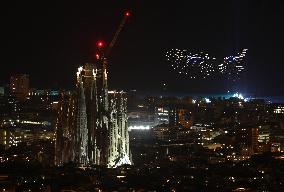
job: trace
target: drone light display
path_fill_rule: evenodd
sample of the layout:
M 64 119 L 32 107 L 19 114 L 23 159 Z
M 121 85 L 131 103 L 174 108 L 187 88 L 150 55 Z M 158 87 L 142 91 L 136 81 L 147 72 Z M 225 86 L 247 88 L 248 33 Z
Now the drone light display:
M 194 79 L 198 79 L 202 78 L 203 79 L 211 77 L 222 76 L 226 78 L 235 80 L 239 78 L 241 73 L 243 72 L 245 68 L 243 64 L 247 51 L 247 49 L 243 49 L 242 52 L 237 54 L 233 56 L 228 56 L 222 59 L 218 59 L 209 55 L 209 54 L 201 52 L 199 53 L 192 53 L 187 50 L 173 49 L 166 52 L 166 59 L 170 64 L 172 69 L 179 75 L 185 76 Z

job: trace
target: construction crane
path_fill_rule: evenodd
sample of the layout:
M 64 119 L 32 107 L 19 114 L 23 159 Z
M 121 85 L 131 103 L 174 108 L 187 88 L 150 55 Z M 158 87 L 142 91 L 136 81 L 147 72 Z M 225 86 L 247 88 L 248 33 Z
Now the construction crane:
M 112 40 L 108 46 L 105 46 L 104 42 L 103 41 L 99 41 L 97 42 L 97 46 L 99 53 L 96 54 L 96 58 L 98 62 L 99 67 L 98 71 L 102 71 L 98 74 L 102 79 L 102 85 L 101 89 L 103 97 L 102 96 L 103 102 L 102 100 L 103 105 L 103 109 L 104 111 L 108 111 L 108 88 L 107 81 L 108 71 L 107 73 L 108 58 L 111 51 L 117 40 L 119 35 L 123 28 L 130 14 L 129 10 L 124 13 L 123 19 L 122 19 L 118 28 L 112 39 Z
M 97 43 L 97 47 L 99 51 L 100 52 L 96 54 L 96 59 L 100 59 L 105 60 L 109 55 L 117 40 L 119 36 L 119 35 L 123 28 L 126 22 L 130 15 L 130 11 L 125 11 L 124 14 L 123 18 L 120 23 L 120 24 L 115 33 L 111 41 L 107 47 L 105 48 L 104 49 L 105 45 L 104 42 L 100 40 Z

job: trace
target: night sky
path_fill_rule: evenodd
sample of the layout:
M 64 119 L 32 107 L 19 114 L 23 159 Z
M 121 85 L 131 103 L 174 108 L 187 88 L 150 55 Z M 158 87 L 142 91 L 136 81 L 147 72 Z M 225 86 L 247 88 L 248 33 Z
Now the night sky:
M 178 76 L 170 70 L 165 58 L 166 51 L 172 48 L 188 49 L 194 52 L 202 51 L 217 57 L 223 57 L 239 52 L 244 48 L 248 48 L 246 71 L 239 83 L 235 85 L 240 91 L 261 95 L 284 95 L 284 62 L 283 58 L 284 34 L 284 22 L 283 5 L 280 1 L 248 0 L 240 1 L 236 0 L 200 1 L 178 0 L 105 0 L 101 1 L 96 0 L 92 1 L 63 2 L 55 1 L 36 1 L 36 3 L 29 3 L 25 1 L 20 4 L 15 2 L 7 7 L 7 13 L 4 18 L 3 30 L 7 36 L 1 36 L 6 43 L 4 48 L 8 51 L 7 60 L 1 64 L 0 78 L 1 82 L 7 82 L 10 75 L 16 73 L 29 73 L 32 86 L 42 88 L 73 88 L 75 83 L 75 74 L 78 66 L 91 60 L 95 52 L 95 42 L 100 39 L 109 42 L 114 34 L 122 18 L 123 10 L 132 9 L 132 16 L 128 21 L 111 53 L 109 60 L 109 84 L 111 88 L 128 90 L 133 89 L 150 92 L 160 91 L 162 83 L 166 82 L 168 91 L 173 92 L 196 93 L 222 93 L 229 89 L 227 81 L 221 79 L 215 80 L 193 80 Z

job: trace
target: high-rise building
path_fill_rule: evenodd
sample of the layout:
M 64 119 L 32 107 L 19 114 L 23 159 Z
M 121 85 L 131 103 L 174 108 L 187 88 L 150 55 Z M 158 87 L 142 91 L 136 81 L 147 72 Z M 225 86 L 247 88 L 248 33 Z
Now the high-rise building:
M 10 93 L 15 96 L 19 99 L 24 99 L 27 95 L 28 97 L 29 89 L 29 75 L 25 74 L 17 74 L 15 75 L 10 77 Z
M 190 128 L 191 127 L 193 123 L 192 124 L 192 119 L 191 112 L 189 110 L 185 109 L 179 109 L 178 112 L 178 120 L 179 124 L 186 128 Z
M 251 131 L 252 132 L 251 135 L 251 142 L 252 150 L 254 153 L 258 153 L 259 149 L 258 139 L 259 135 L 259 129 L 257 128 L 252 128 Z
M 63 95 L 59 105 L 56 135 L 56 152 L 55 163 L 60 164 L 71 161 L 81 165 L 89 165 L 93 164 L 100 165 L 105 165 L 109 167 L 115 167 L 122 164 L 131 164 L 129 146 L 129 139 L 127 125 L 126 100 L 126 96 L 124 92 L 108 91 L 107 78 L 106 61 L 104 60 L 95 64 L 87 63 L 83 66 L 78 68 L 77 76 L 76 89 L 73 95 L 67 97 Z
M 9 135 L 8 135 L 6 130 L 4 129 L 0 129 L 0 144 L 4 146 L 6 147 L 4 148 L 8 148 L 7 145 L 8 143 L 9 145 L 8 137 L 9 139 Z
M 1 86 L 0 87 L 0 96 L 4 96 L 5 92 L 5 88 Z
M 169 119 L 169 125 L 171 126 L 175 126 L 180 125 L 186 128 L 190 128 L 193 124 L 193 118 L 190 111 L 189 110 L 175 107 L 171 109 L 170 108 Z

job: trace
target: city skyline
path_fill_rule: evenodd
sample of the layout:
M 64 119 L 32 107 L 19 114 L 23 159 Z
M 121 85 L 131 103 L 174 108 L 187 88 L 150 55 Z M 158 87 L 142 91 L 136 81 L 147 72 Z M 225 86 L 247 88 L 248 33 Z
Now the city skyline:
M 281 42 L 283 42 L 281 24 L 283 20 L 278 4 L 265 1 L 227 1 L 199 3 L 185 2 L 173 3 L 159 1 L 155 2 L 145 1 L 125 1 L 121 2 L 108 1 L 104 2 L 81 3 L 77 4 L 65 3 L 39 5 L 35 10 L 24 5 L 27 13 L 21 18 L 12 17 L 16 24 L 16 31 L 11 33 L 14 37 L 11 42 L 16 42 L 20 47 L 13 47 L 9 49 L 12 55 L 18 55 L 13 59 L 9 59 L 1 73 L 1 81 L 5 83 L 10 75 L 18 73 L 25 73 L 30 74 L 32 87 L 44 87 L 73 88 L 76 77 L 67 74 L 73 74 L 77 66 L 85 62 L 92 61 L 95 51 L 96 41 L 101 39 L 108 44 L 117 28 L 125 10 L 131 10 L 131 17 L 122 31 L 117 43 L 114 48 L 109 60 L 110 83 L 113 89 L 136 89 L 144 91 L 158 91 L 162 89 L 163 82 L 167 84 L 168 90 L 174 92 L 201 93 L 218 93 L 227 91 L 228 83 L 225 79 L 211 81 L 205 80 L 193 80 L 189 78 L 180 77 L 171 72 L 164 56 L 167 50 L 172 48 L 187 49 L 193 52 L 206 52 L 212 55 L 222 57 L 235 54 L 245 47 L 249 50 L 247 55 L 246 70 L 241 82 L 235 86 L 242 91 L 262 95 L 283 95 L 284 91 L 281 87 L 273 86 L 283 82 L 283 61 L 281 57 Z M 20 4 L 15 4 L 15 9 L 21 12 L 22 8 Z
M 284 191 L 284 92 L 283 57 L 284 31 L 283 2 L 264 0 L 172 1 L 152 0 L 116 0 L 94 1 L 62 1 L 12 2 L 4 6 L 3 36 L 5 53 L 0 75 L 0 191 L 179 191 Z

